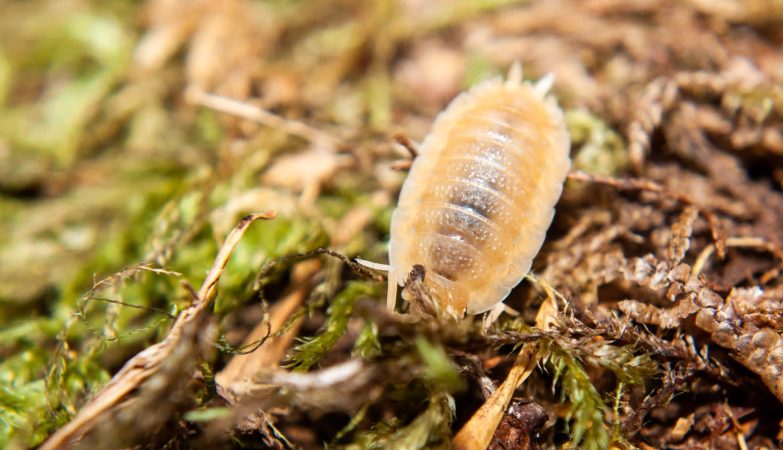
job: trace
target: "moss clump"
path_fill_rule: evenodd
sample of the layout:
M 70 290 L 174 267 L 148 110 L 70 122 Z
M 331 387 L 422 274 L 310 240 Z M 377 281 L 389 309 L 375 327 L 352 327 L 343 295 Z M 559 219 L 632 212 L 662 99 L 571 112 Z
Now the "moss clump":
M 379 291 L 378 286 L 364 282 L 350 282 L 332 301 L 327 311 L 326 323 L 320 333 L 315 336 L 301 339 L 301 343 L 292 348 L 288 357 L 288 365 L 297 370 L 306 371 L 315 364 L 329 352 L 340 337 L 345 333 L 355 305 L 361 298 L 376 295 Z

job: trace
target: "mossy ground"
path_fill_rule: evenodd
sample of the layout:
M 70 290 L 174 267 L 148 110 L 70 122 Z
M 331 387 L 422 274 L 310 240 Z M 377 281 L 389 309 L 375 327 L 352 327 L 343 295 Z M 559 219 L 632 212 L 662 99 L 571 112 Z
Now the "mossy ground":
M 771 448 L 782 445 L 783 287 L 783 7 L 777 1 L 392 1 L 147 0 L 142 2 L 35 0 L 0 3 L 0 400 L 0 448 L 37 447 L 78 415 L 134 355 L 165 339 L 179 317 L 198 301 L 196 291 L 234 225 L 248 213 L 273 210 L 277 217 L 252 223 L 234 250 L 196 333 L 186 326 L 170 357 L 111 407 L 89 419 L 82 444 L 137 446 L 141 448 L 443 448 L 507 375 L 522 344 L 534 343 L 537 368 L 518 390 L 489 448 L 631 448 Z M 567 114 L 575 168 L 531 277 L 507 300 L 522 316 L 504 316 L 486 332 L 479 317 L 448 323 L 395 318 L 384 311 L 384 283 L 348 258 L 385 261 L 391 211 L 405 174 L 391 167 L 406 155 L 393 145 L 398 132 L 420 141 L 437 113 L 461 90 L 487 77 L 503 74 L 514 61 L 522 61 L 528 79 L 554 73 L 554 92 Z M 270 113 L 253 122 L 203 106 L 208 93 L 234 98 Z M 557 305 L 549 330 L 532 325 L 542 305 Z M 533 404 L 542 409 L 541 424 L 518 413 Z

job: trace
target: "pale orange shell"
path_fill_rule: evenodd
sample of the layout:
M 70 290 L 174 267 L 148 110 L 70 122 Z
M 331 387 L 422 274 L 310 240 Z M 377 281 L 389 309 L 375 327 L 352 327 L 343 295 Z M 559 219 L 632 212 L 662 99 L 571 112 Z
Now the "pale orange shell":
M 562 112 L 553 98 L 546 94 L 546 82 L 535 85 L 521 81 L 521 75 L 512 71 L 507 82 L 500 79 L 488 80 L 459 95 L 437 118 L 430 133 L 425 139 L 402 188 L 397 208 L 392 217 L 389 259 L 399 285 L 403 285 L 413 266 L 418 263 L 426 269 L 424 282 L 443 308 L 455 315 L 482 313 L 502 302 L 527 273 L 545 238 L 570 165 L 569 151 L 570 143 Z

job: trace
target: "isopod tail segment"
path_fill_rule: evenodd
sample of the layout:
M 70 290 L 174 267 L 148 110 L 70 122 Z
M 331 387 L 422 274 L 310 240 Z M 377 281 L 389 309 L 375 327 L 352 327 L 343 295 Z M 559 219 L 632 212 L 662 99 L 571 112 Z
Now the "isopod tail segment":
M 514 86 L 519 85 L 522 81 L 523 72 L 521 63 L 518 61 L 514 61 L 509 70 L 506 80 L 506 86 Z
M 549 73 L 538 80 L 534 85 L 533 89 L 540 98 L 544 98 L 550 91 L 554 83 L 554 74 Z M 510 87 L 516 86 L 522 83 L 522 76 L 523 72 L 521 63 L 519 61 L 515 61 L 509 70 L 506 80 L 506 85 Z

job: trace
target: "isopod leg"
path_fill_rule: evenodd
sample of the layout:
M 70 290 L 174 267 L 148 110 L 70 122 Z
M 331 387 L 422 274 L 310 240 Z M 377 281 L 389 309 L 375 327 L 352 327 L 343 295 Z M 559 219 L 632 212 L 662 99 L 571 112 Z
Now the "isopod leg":
M 409 171 L 412 165 L 412 160 L 405 160 L 403 161 L 397 161 L 392 163 L 391 168 L 396 171 Z
M 505 312 L 510 315 L 516 317 L 520 316 L 520 313 L 516 310 L 504 304 L 503 303 L 504 307 L 503 308 L 504 312 Z
M 408 136 L 402 133 L 396 133 L 394 137 L 395 142 L 405 148 L 411 155 L 411 159 L 415 159 L 419 154 L 419 145 L 410 140 Z
M 397 280 L 396 273 L 394 269 L 390 269 L 388 273 L 387 298 L 387 309 L 390 311 L 394 311 L 396 303 L 397 291 Z
M 501 302 L 492 307 L 486 314 L 483 319 L 482 324 L 484 331 L 488 330 L 490 326 L 494 323 L 505 310 L 506 308 L 505 304 Z
M 419 154 L 419 145 L 410 140 L 404 133 L 396 133 L 394 137 L 395 142 L 407 150 L 411 157 L 409 160 L 393 162 L 392 169 L 400 171 L 405 171 L 410 169 L 414 160 Z

